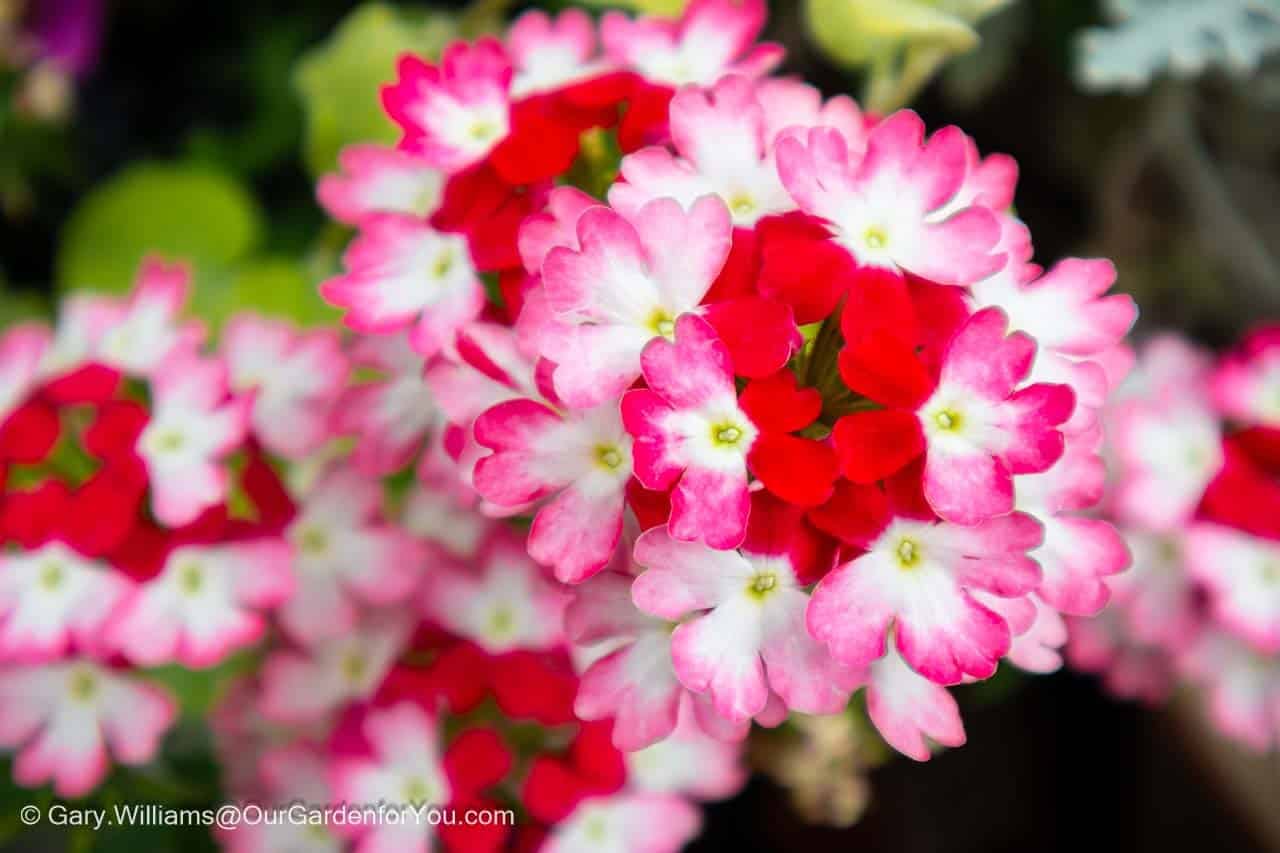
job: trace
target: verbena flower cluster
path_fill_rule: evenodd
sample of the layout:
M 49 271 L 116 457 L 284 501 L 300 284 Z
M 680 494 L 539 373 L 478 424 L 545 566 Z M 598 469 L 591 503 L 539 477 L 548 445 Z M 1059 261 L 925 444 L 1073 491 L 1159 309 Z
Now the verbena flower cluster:
M 1115 604 L 1097 618 L 1072 620 L 1068 656 L 1074 667 L 1103 674 L 1107 687 L 1119 695 L 1155 703 L 1165 699 L 1176 682 L 1184 680 L 1203 688 L 1211 721 L 1221 732 L 1261 752 L 1280 744 L 1280 326 L 1258 328 L 1233 350 L 1217 360 L 1179 337 L 1163 336 L 1149 341 L 1109 415 L 1114 486 L 1107 508 L 1124 533 L 1133 554 L 1133 569 L 1112 580 Z
M 112 764 L 146 763 L 175 719 L 175 703 L 147 678 L 149 667 L 246 664 L 215 719 L 231 797 L 276 801 L 429 802 L 454 808 L 518 806 L 520 827 L 333 826 L 323 839 L 307 827 L 243 827 L 225 835 L 233 850 L 446 848 L 675 851 L 698 831 L 696 801 L 730 796 L 743 783 L 742 744 L 753 722 L 774 727 L 793 714 L 841 714 L 861 689 L 870 719 L 890 745 L 917 760 L 965 740 L 951 685 L 989 678 L 1002 660 L 1039 673 L 1059 667 L 1065 617 L 1096 615 L 1130 556 L 1117 530 L 1089 512 L 1103 496 L 1102 410 L 1130 362 L 1122 341 L 1137 313 L 1107 261 L 1066 259 L 1046 271 L 1032 262 L 1031 234 L 1012 212 L 1017 166 L 950 126 L 930 134 L 912 111 L 876 117 L 793 78 L 773 76 L 782 48 L 759 43 L 764 0 L 694 0 L 680 20 L 528 12 L 499 40 L 451 44 L 436 63 L 408 55 L 381 96 L 401 143 L 349 147 L 317 190 L 322 206 L 357 232 L 322 295 L 344 309 L 347 334 L 241 314 L 213 337 L 181 316 L 189 279 L 185 269 L 148 261 L 127 299 L 73 295 L 54 329 L 14 328 L 0 343 L 0 452 L 7 475 L 0 592 L 0 743 L 16 751 L 16 779 L 74 797 L 94 789 Z

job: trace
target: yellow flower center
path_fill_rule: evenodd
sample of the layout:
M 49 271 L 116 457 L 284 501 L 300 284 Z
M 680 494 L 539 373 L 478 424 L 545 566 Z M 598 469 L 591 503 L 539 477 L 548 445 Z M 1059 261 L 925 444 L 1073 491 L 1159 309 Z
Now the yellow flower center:
M 947 431 L 957 431 L 963 426 L 963 416 L 958 412 L 952 409 L 943 409 L 935 414 L 934 419 L 937 426 L 941 429 Z
M 61 563 L 56 560 L 50 560 L 43 564 L 39 574 L 39 585 L 43 588 L 50 591 L 55 590 L 61 586 L 66 574 L 65 569 Z
M 729 200 L 729 206 L 732 212 L 736 216 L 747 216 L 755 212 L 757 208 L 756 200 L 747 192 L 741 191 L 733 195 Z
M 596 450 L 596 461 L 603 467 L 608 470 L 616 470 L 622 465 L 624 460 L 621 452 L 614 445 L 600 445 Z
M 355 683 L 359 683 L 367 672 L 368 668 L 368 663 L 365 657 L 358 652 L 350 652 L 342 659 L 341 670 L 348 682 Z
M 178 577 L 178 583 L 181 590 L 189 596 L 197 594 L 204 585 L 204 574 L 201 565 L 190 561 L 179 568 Z
M 181 449 L 185 442 L 185 439 L 182 433 L 176 430 L 167 430 L 158 434 L 154 440 L 154 445 L 157 450 L 164 452 L 175 452 Z
M 320 555 L 328 551 L 329 541 L 327 533 L 321 529 L 309 526 L 303 529 L 297 540 L 298 546 L 304 553 L 314 556 Z
M 470 126 L 469 135 L 474 141 L 483 142 L 490 140 L 496 135 L 498 129 L 496 124 L 491 121 L 483 119 L 478 119 Z
M 735 446 L 743 437 L 743 430 L 738 426 L 730 423 L 713 425 L 711 429 L 712 437 L 715 444 L 723 446 Z
M 443 279 L 449 274 L 453 267 L 455 260 L 453 250 L 446 249 L 436 258 L 431 268 L 431 274 L 434 279 Z
M 896 557 L 901 569 L 912 569 L 920 563 L 923 557 L 919 544 L 913 540 L 908 538 L 903 538 L 899 543 L 895 551 Z
M 405 781 L 402 794 L 404 803 L 414 805 L 428 803 L 432 792 L 431 787 L 426 781 L 419 777 L 414 776 Z
M 778 580 L 776 574 L 772 572 L 761 572 L 753 577 L 747 589 L 748 594 L 757 599 L 765 599 L 778 585 Z
M 87 670 L 79 669 L 72 673 L 68 686 L 68 692 L 72 699 L 79 702 L 89 702 L 97 692 L 97 680 L 94 674 Z
M 661 336 L 670 340 L 674 339 L 675 319 L 669 312 L 661 308 L 655 308 L 651 315 L 648 324 L 648 328 L 656 334 Z
M 885 248 L 888 243 L 888 235 L 884 227 L 878 225 L 869 227 L 865 232 L 863 238 L 866 246 L 871 249 L 878 250 Z
M 488 622 L 489 633 L 492 637 L 500 638 L 509 636 L 514 628 L 515 620 L 513 612 L 506 605 L 495 608 L 491 613 Z

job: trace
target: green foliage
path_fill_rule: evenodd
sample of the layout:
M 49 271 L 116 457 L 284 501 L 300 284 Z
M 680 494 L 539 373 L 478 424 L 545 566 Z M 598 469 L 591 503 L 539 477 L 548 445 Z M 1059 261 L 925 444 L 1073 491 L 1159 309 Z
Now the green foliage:
M 821 49 L 838 63 L 868 73 L 865 105 L 876 112 L 887 112 L 907 104 L 948 58 L 976 47 L 980 38 L 972 25 L 1008 4 L 1013 0 L 806 0 L 805 11 L 810 32 Z
M 315 175 L 333 169 L 339 149 L 348 144 L 361 141 L 393 142 L 397 136 L 394 127 L 381 108 L 379 88 L 394 79 L 396 62 L 400 55 L 407 52 L 433 56 L 458 32 L 454 20 L 444 12 L 430 12 L 415 19 L 381 3 L 367 3 L 349 14 L 326 42 L 306 54 L 298 64 L 293 81 L 302 100 L 306 117 L 304 157 L 308 169 Z
M 318 283 L 303 265 L 291 258 L 280 256 L 253 258 L 237 268 L 223 287 L 197 289 L 191 311 L 217 329 L 235 313 L 248 310 L 271 316 L 287 318 L 303 325 L 334 324 L 340 317 L 340 312 L 324 303 L 318 292 Z
M 161 666 L 141 671 L 142 676 L 166 688 L 177 700 L 182 714 L 192 719 L 203 719 L 213 707 L 230 683 L 239 675 L 252 671 L 260 661 L 259 656 L 250 651 L 235 654 L 216 666 L 201 670 L 191 669 L 175 664 Z
M 22 322 L 50 319 L 50 311 L 46 300 L 39 294 L 27 291 L 10 290 L 0 278 L 0 330 Z
M 190 260 L 194 264 L 198 289 L 222 287 L 232 266 L 248 255 L 261 240 L 264 217 L 253 197 L 238 182 L 212 169 L 182 164 L 145 163 L 128 167 L 90 192 L 77 206 L 65 226 L 56 263 L 56 279 L 60 289 L 86 288 L 121 294 L 129 289 L 142 258 L 150 252 Z
M 689 0 L 581 0 L 582 4 L 587 6 L 620 8 L 641 14 L 662 15 L 675 17 L 680 15 Z

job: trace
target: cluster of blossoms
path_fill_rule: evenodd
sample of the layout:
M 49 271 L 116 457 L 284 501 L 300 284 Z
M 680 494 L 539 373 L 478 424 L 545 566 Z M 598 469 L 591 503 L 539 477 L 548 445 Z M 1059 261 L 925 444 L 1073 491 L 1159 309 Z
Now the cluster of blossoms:
M 965 737 L 950 685 L 990 677 L 1002 659 L 1038 672 L 1059 667 L 1063 617 L 1097 614 L 1108 598 L 1106 579 L 1128 565 L 1128 550 L 1112 526 L 1085 513 L 1102 498 L 1101 409 L 1128 364 L 1122 341 L 1137 313 L 1128 296 L 1108 294 L 1116 273 L 1108 261 L 1067 259 L 1047 271 L 1033 263 L 1029 231 L 1011 213 L 1017 166 L 1004 155 L 981 156 L 974 141 L 952 126 L 928 136 L 914 112 L 875 117 L 792 78 L 769 76 L 782 51 L 754 41 L 764 22 L 763 1 L 695 0 L 678 21 L 527 13 L 504 39 L 450 45 L 437 64 L 406 57 L 382 101 L 404 133 L 396 148 L 354 147 L 318 189 L 323 204 L 357 231 L 340 274 L 322 286 L 351 329 L 370 336 L 403 335 L 441 412 L 418 472 L 440 478 L 490 516 L 531 516 L 526 552 L 567 588 L 566 632 L 583 672 L 574 710 L 580 720 L 613 720 L 613 744 L 628 752 L 664 742 L 689 713 L 710 736 L 740 740 L 753 721 L 775 726 L 791 713 L 836 714 L 865 686 L 870 717 L 889 743 L 918 760 Z
M 1017 167 L 951 127 L 928 136 L 914 112 L 872 117 L 795 79 L 769 76 L 782 50 L 755 41 L 764 23 L 764 0 L 694 0 L 680 20 L 528 12 L 504 38 L 451 45 L 437 64 L 406 56 L 382 100 L 404 135 L 398 147 L 353 146 L 317 190 L 322 206 L 357 232 L 323 295 L 344 309 L 347 334 L 240 315 L 217 338 L 181 318 L 186 271 L 149 261 L 129 298 L 73 296 L 54 330 L 14 328 L 0 342 L 0 461 L 6 472 L 0 604 L 0 744 L 15 750 L 17 780 L 75 797 L 94 788 L 109 766 L 150 761 L 177 710 L 150 678 L 152 667 L 244 663 L 249 671 L 227 694 L 215 721 L 230 796 L 274 802 L 430 803 L 453 810 L 516 807 L 521 825 L 240 826 L 223 837 L 232 850 L 550 849 L 676 850 L 697 831 L 696 801 L 729 796 L 742 784 L 741 746 L 753 722 L 776 727 L 792 714 L 840 715 L 863 687 L 870 720 L 892 747 L 918 760 L 965 739 L 951 685 L 990 677 L 1002 661 L 1039 673 L 1059 667 L 1067 617 L 1096 615 L 1130 556 L 1116 529 L 1086 513 L 1102 498 L 1101 409 L 1129 364 L 1122 341 L 1136 314 L 1107 261 L 1065 260 L 1046 272 L 1033 263 L 1029 231 L 1010 213 Z
M 0 336 L 0 520 L 0 745 L 14 754 L 14 780 L 70 799 L 93 793 L 114 766 L 162 762 L 161 744 L 180 713 L 163 673 L 170 668 L 232 675 L 212 718 L 228 798 L 267 805 L 434 806 L 436 816 L 380 822 L 251 822 L 222 832 L 228 850 L 427 850 L 439 839 L 452 850 L 570 849 L 612 841 L 621 849 L 676 850 L 695 835 L 701 819 L 693 803 L 730 796 L 746 781 L 740 747 L 706 737 L 691 718 L 663 744 L 625 755 L 611 743 L 612 720 L 580 721 L 573 712 L 580 681 L 565 633 L 567 593 L 525 550 L 524 538 L 506 522 L 484 516 L 450 479 L 450 469 L 423 449 L 424 432 L 444 422 L 404 336 L 351 338 L 243 313 L 228 323 L 213 350 L 201 325 L 180 319 L 191 280 L 185 266 L 146 261 L 127 298 L 77 294 L 65 302 L 56 329 L 19 325 Z M 500 809 L 516 809 L 521 823 L 499 819 Z
M 1217 360 L 1176 336 L 1151 339 L 1108 415 L 1109 457 L 1115 482 L 1106 508 L 1126 537 L 1133 555 L 1133 569 L 1110 581 L 1115 604 L 1098 617 L 1071 621 L 1068 660 L 1077 668 L 1101 673 L 1109 689 L 1120 696 L 1162 702 L 1175 682 L 1185 680 L 1204 690 L 1212 723 L 1223 733 L 1261 752 L 1280 744 L 1280 326 L 1256 329 L 1235 349 Z

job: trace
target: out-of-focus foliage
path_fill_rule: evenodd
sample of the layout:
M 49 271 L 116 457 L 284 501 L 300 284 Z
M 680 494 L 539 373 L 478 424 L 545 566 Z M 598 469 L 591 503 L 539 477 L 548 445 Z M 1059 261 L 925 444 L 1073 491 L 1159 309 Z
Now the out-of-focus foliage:
M 867 72 L 868 78 L 863 105 L 877 112 L 884 112 L 906 105 L 949 58 L 974 48 L 980 40 L 974 24 L 1009 4 L 1013 0 L 806 0 L 805 10 L 810 33 L 822 50 L 838 63 Z
M 627 9 L 638 13 L 658 15 L 678 16 L 687 4 L 688 0 L 582 0 L 582 5 L 598 7 L 607 7 Z
M 317 288 L 318 277 L 297 260 L 286 256 L 268 256 L 250 260 L 238 268 L 225 286 L 196 293 L 192 310 L 208 321 L 219 325 L 237 311 L 254 310 L 264 314 L 289 318 L 303 325 L 316 325 L 336 322 L 340 315 L 320 298 Z
M 1194 76 L 1213 66 L 1238 74 L 1253 72 L 1264 55 L 1280 46 L 1280 3 L 1275 0 L 1110 0 L 1106 5 L 1109 16 L 1116 22 L 1112 27 L 1088 29 L 1080 35 L 1077 76 L 1081 84 L 1095 90 L 1112 89 L 1138 90 L 1148 85 L 1153 78 L 1166 71 L 1177 76 Z
M 393 142 L 396 135 L 379 102 L 380 85 L 394 79 L 396 59 L 406 51 L 428 56 L 437 54 L 447 41 L 459 34 L 455 18 L 441 11 L 412 16 L 380 3 L 369 3 L 351 12 L 326 42 L 306 54 L 299 63 L 293 78 L 307 117 L 303 143 L 305 163 L 314 175 L 335 167 L 337 153 L 344 145 L 359 141 Z
M 128 290 L 141 259 L 149 252 L 190 259 L 195 264 L 198 288 L 212 287 L 255 248 L 262 236 L 263 215 L 253 197 L 236 181 L 216 171 L 196 166 L 152 163 L 132 166 L 98 186 L 80 202 L 63 231 L 56 266 L 56 279 L 60 289 L 85 288 L 121 293 Z

